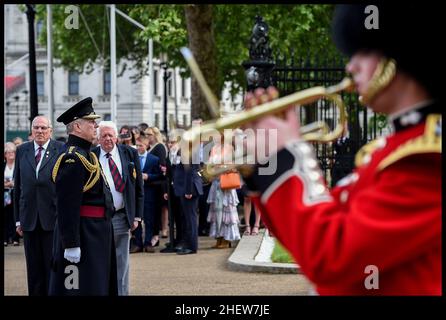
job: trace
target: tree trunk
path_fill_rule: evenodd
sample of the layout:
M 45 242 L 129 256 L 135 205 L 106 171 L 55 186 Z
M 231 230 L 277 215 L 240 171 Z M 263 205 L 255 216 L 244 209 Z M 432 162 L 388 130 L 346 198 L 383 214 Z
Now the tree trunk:
M 218 91 L 216 53 L 216 49 L 213 28 L 213 6 L 207 5 L 185 5 L 185 14 L 188 34 L 189 46 L 202 72 L 204 77 L 213 93 L 215 94 L 218 100 L 220 100 L 220 95 Z M 192 118 L 201 117 L 204 121 L 211 118 L 207 101 L 194 76 L 192 74 L 192 83 L 191 92 L 192 96 L 191 103 L 191 114 Z

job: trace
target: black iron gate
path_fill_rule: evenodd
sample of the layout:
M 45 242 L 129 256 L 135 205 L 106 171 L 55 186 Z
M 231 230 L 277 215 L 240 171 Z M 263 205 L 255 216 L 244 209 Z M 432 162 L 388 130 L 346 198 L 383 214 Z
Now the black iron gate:
M 378 122 L 379 117 L 359 104 L 357 94 L 349 93 L 341 93 L 346 106 L 348 121 L 348 135 L 330 144 L 314 144 L 315 148 L 322 170 L 329 185 L 333 185 L 341 178 L 351 172 L 354 166 L 354 156 L 361 146 L 373 139 L 380 133 Z M 337 59 L 331 61 L 317 57 L 304 59 L 292 54 L 288 57 L 282 55 L 275 58 L 275 67 L 272 72 L 272 84 L 279 89 L 281 97 L 298 91 L 316 86 L 329 86 L 339 83 L 345 76 L 345 61 Z M 315 103 L 300 108 L 301 123 L 305 124 L 319 120 L 325 121 L 332 129 L 336 126 L 338 111 L 330 100 L 323 99 Z

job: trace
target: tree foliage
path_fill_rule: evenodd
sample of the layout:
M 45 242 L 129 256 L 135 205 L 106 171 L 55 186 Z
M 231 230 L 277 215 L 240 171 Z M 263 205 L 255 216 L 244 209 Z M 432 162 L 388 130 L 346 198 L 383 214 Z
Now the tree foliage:
M 259 4 L 254 5 L 238 4 L 234 5 L 213 5 L 213 32 L 216 49 L 215 60 L 218 71 L 213 75 L 218 85 L 217 97 L 228 80 L 232 85 L 232 95 L 245 88 L 245 73 L 241 64 L 249 58 L 249 42 L 256 15 L 261 15 L 270 28 L 269 34 L 270 46 L 275 54 L 285 54 L 293 50 L 297 56 L 310 56 L 322 55 L 331 57 L 339 54 L 330 40 L 330 23 L 333 9 L 333 5 L 311 4 L 289 4 L 285 5 Z M 145 26 L 146 30 L 141 30 L 119 15 L 116 15 L 117 60 L 124 58 L 132 63 L 123 67 L 122 72 L 129 68 L 138 71 L 137 79 L 148 73 L 147 53 L 148 49 L 148 39 L 152 38 L 154 42 L 154 58 L 166 52 L 171 67 L 182 67 L 184 77 L 188 74 L 188 69 L 184 60 L 179 51 L 182 46 L 188 46 L 188 38 L 184 5 L 162 4 L 155 5 L 143 4 L 118 4 L 117 8 Z M 107 68 L 109 63 L 109 21 L 106 5 L 91 5 L 83 4 L 78 6 L 85 19 L 79 18 L 79 29 L 65 29 L 64 24 L 67 15 L 64 11 L 66 5 L 53 5 L 53 21 L 54 55 L 65 68 L 91 72 L 95 61 Z M 45 20 L 46 10 L 45 5 L 37 5 L 37 19 Z M 40 40 L 43 45 L 46 40 L 46 32 L 42 32 Z M 91 32 L 91 37 L 87 29 L 87 24 Z

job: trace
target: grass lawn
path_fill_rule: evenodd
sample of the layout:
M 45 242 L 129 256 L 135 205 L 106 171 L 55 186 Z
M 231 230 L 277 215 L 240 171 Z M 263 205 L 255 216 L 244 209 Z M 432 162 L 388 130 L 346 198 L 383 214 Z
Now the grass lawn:
M 275 244 L 271 258 L 272 262 L 281 263 L 295 263 L 293 259 L 286 249 L 282 247 L 279 241 L 275 240 Z

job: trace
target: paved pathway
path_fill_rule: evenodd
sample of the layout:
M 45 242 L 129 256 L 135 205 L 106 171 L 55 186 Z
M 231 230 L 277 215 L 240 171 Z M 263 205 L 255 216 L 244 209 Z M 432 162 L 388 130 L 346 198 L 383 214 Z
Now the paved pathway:
M 199 250 L 197 254 L 179 256 L 173 253 L 143 253 L 131 254 L 130 269 L 130 295 L 269 295 L 306 295 L 309 287 L 307 281 L 302 275 L 292 274 L 273 274 L 262 272 L 252 272 L 238 271 L 233 266 L 229 269 L 228 260 L 235 249 L 212 249 L 215 240 L 207 237 L 199 237 Z M 23 246 L 15 247 L 9 246 L 4 248 L 4 295 L 27 295 L 26 273 Z M 164 247 L 162 240 L 160 248 Z

